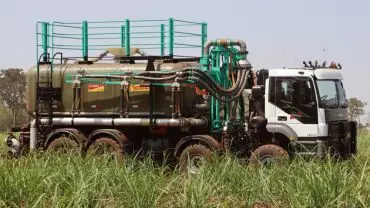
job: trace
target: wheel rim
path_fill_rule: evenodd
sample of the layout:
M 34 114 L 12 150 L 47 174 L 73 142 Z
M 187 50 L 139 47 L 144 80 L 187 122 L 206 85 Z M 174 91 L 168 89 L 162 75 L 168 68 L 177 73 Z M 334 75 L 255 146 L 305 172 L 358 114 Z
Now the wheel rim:
M 205 160 L 204 156 L 200 155 L 196 155 L 189 158 L 189 164 L 188 168 L 190 173 L 194 174 L 199 173 L 201 169 L 204 165 L 204 160 Z
M 263 156 L 260 160 L 262 165 L 266 166 L 269 165 L 273 164 L 277 162 L 277 158 L 273 157 L 269 155 L 265 156 Z

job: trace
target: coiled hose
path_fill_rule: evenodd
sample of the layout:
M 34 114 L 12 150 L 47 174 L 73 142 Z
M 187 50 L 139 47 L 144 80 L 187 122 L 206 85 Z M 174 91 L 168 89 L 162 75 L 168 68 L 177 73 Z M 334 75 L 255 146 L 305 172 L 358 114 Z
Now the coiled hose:
M 153 74 L 152 75 L 156 74 L 161 75 L 167 74 L 169 75 L 173 74 L 172 76 L 160 77 L 156 77 L 140 76 L 136 75 L 131 78 L 138 79 L 149 81 L 168 81 L 176 79 L 177 81 L 182 82 L 193 81 L 198 83 L 208 90 L 212 96 L 219 100 L 223 102 L 231 102 L 237 99 L 242 93 L 247 83 L 247 77 L 250 71 L 245 69 L 239 70 L 238 73 L 238 77 L 236 82 L 231 88 L 227 89 L 221 87 L 214 82 L 209 76 L 209 75 L 202 71 L 198 70 L 194 68 L 188 68 L 181 70 L 185 73 L 171 72 L 148 72 L 142 73 L 139 75 L 149 74 Z M 223 98 L 227 96 L 228 98 Z

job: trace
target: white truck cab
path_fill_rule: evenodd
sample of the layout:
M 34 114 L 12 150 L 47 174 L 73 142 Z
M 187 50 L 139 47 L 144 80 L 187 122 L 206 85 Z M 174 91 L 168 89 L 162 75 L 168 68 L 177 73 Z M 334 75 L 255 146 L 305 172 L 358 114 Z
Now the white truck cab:
M 273 135 L 278 134 L 283 135 L 288 138 L 296 149 L 296 154 L 303 154 L 324 156 L 328 149 L 330 153 L 338 153 L 341 155 L 347 155 L 350 153 L 356 153 L 356 123 L 348 121 L 348 106 L 345 91 L 343 87 L 342 80 L 341 69 L 332 63 L 330 67 L 323 66 L 298 68 L 294 69 L 264 69 L 257 72 L 257 76 L 259 83 L 265 85 L 265 107 L 265 117 L 267 120 L 266 130 Z

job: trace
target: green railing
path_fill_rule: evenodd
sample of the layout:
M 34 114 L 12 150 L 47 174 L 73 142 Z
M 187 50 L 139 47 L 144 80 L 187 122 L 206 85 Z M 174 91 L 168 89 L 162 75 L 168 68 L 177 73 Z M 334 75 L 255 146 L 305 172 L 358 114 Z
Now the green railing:
M 112 21 L 90 22 L 86 21 L 80 22 L 61 22 L 55 21 L 51 23 L 47 22 L 38 22 L 36 28 L 37 33 L 36 38 L 37 49 L 36 54 L 38 59 L 41 54 L 46 53 L 51 53 L 62 52 L 64 57 L 69 57 L 82 58 L 87 61 L 89 57 L 95 57 L 102 52 L 109 48 L 125 48 L 125 56 L 130 56 L 131 48 L 139 48 L 150 55 L 163 56 L 201 56 L 204 44 L 207 40 L 207 24 L 202 22 L 196 22 L 177 20 L 173 18 L 165 20 L 136 20 Z

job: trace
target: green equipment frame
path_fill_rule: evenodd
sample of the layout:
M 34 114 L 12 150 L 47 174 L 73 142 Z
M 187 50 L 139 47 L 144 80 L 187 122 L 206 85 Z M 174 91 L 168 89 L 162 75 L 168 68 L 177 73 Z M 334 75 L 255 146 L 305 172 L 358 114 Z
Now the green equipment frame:
M 102 51 L 108 48 L 117 47 L 125 48 L 126 56 L 130 56 L 131 48 L 136 47 L 145 50 L 150 50 L 150 55 L 163 56 L 186 56 L 184 49 L 191 49 L 198 48 L 201 53 L 203 50 L 204 44 L 207 40 L 207 23 L 203 22 L 196 22 L 180 20 L 170 18 L 159 20 L 131 20 L 127 19 L 122 21 L 104 21 L 94 22 L 90 21 L 74 22 L 61 22 L 57 21 L 51 22 L 38 22 L 36 25 L 36 52 L 37 60 L 43 54 L 62 52 L 64 57 L 81 58 L 85 61 L 90 57 L 94 57 L 94 51 Z M 193 49 L 192 54 L 195 54 Z

